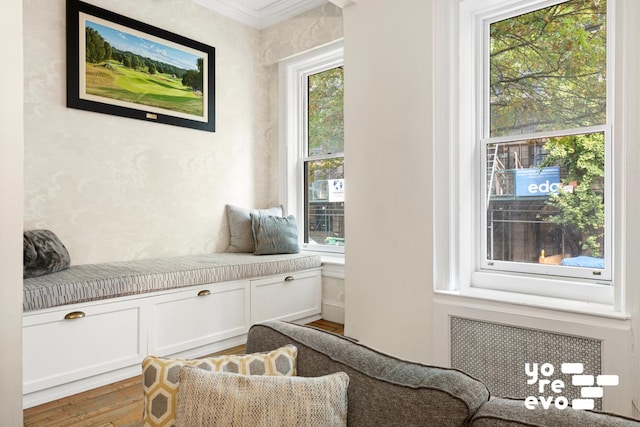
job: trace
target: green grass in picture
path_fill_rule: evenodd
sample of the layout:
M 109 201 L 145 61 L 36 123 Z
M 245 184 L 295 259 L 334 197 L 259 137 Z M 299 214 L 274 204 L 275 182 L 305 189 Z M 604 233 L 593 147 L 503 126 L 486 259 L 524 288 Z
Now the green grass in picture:
M 112 60 L 96 64 L 86 62 L 86 93 L 107 98 L 155 107 L 202 117 L 204 113 L 202 94 L 183 85 L 181 79 L 165 73 L 150 74 L 146 71 L 136 70 L 122 66 L 119 62 Z

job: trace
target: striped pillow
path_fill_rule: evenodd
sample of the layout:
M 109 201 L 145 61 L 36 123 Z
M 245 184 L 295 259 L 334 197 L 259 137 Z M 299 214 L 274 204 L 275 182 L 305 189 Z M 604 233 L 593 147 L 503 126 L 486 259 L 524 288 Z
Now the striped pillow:
M 285 427 L 294 426 L 317 427 L 346 426 L 347 416 L 347 391 L 349 379 L 346 373 L 341 372 L 319 377 L 282 377 L 248 376 L 229 373 L 206 372 L 185 366 L 180 371 L 181 388 L 178 394 L 177 427 L 224 427 L 233 425 L 259 427 Z

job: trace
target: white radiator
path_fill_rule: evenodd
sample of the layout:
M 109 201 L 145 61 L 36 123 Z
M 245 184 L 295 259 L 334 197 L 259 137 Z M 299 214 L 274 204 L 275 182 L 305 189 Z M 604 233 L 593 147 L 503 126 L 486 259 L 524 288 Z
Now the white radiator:
M 541 394 L 538 389 L 539 385 L 526 383 L 529 377 L 525 371 L 525 364 L 529 364 L 531 369 L 536 362 L 538 367 L 546 363 L 555 368 L 553 375 L 543 378 L 552 380 L 559 379 L 564 382 L 565 388 L 561 394 L 569 400 L 580 398 L 580 387 L 572 386 L 572 375 L 561 373 L 561 364 L 566 363 L 583 363 L 584 374 L 597 376 L 602 373 L 602 340 L 566 335 L 540 330 L 517 327 L 501 324 L 458 317 L 450 317 L 450 347 L 451 366 L 461 370 L 485 383 L 493 396 L 523 398 L 528 396 L 555 395 L 548 390 Z M 595 409 L 601 409 L 601 399 L 595 399 Z

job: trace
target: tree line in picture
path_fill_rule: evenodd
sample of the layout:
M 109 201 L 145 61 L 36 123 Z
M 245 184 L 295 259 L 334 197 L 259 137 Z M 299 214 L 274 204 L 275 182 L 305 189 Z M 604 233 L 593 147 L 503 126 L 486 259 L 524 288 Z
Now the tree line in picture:
M 198 70 L 187 70 L 167 63 L 154 60 L 128 51 L 124 52 L 116 48 L 109 43 L 94 29 L 87 27 L 85 28 L 86 42 L 86 61 L 95 64 L 110 60 L 114 60 L 120 63 L 125 67 L 135 70 L 144 71 L 152 75 L 159 73 L 168 74 L 182 79 L 182 84 L 187 87 L 191 88 L 195 91 L 202 91 L 203 87 L 203 59 L 199 58 L 197 62 Z

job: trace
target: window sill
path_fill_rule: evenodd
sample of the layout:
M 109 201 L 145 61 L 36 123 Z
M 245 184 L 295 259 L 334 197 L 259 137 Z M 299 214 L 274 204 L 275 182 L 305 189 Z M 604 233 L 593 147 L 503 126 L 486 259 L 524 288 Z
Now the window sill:
M 564 299 L 501 291 L 482 289 L 475 289 L 471 288 L 462 292 L 456 291 L 434 290 L 435 301 L 445 303 L 476 302 L 502 304 L 506 304 L 535 309 L 542 309 L 566 313 L 586 315 L 619 320 L 628 320 L 632 317 L 625 312 L 619 311 L 615 311 L 612 305 L 589 302 L 575 301 Z
M 330 254 L 322 253 L 321 256 L 322 264 L 325 265 L 344 266 L 345 264 L 345 258 L 343 254 Z
M 330 251 L 316 250 L 307 246 L 302 248 L 302 251 L 322 256 L 321 257 L 322 265 L 326 265 L 345 266 L 345 257 L 343 252 L 336 252 Z

